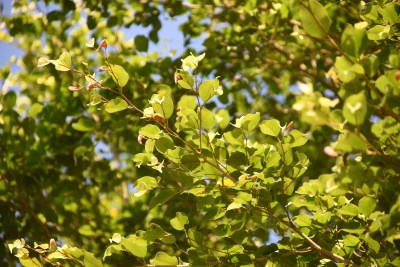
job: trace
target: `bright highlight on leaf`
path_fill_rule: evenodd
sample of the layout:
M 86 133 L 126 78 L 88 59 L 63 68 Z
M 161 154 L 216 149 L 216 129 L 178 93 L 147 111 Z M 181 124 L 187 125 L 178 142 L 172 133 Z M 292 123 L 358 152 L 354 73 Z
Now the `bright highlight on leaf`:
M 93 48 L 95 44 L 95 38 L 91 38 L 86 44 L 87 47 Z
M 196 57 L 191 53 L 192 54 L 184 59 L 181 59 L 182 63 L 182 69 L 186 71 L 189 69 L 197 69 L 199 62 L 205 57 L 205 53 L 201 54 L 200 56 Z
M 56 70 L 61 71 L 70 71 L 71 69 L 71 58 L 69 53 L 68 52 L 64 52 L 60 55 L 59 59 L 55 60 L 50 60 L 50 62 L 54 64 L 56 69 Z
M 46 57 L 42 57 L 38 59 L 38 63 L 37 67 L 41 67 L 49 64 L 50 63 L 52 62 Z
M 360 92 L 360 93 L 349 96 L 346 100 L 343 109 L 343 115 L 348 122 L 355 125 L 359 125 L 363 124 L 364 120 L 366 119 L 367 111 L 367 106 L 366 97 L 364 93 L 365 92 Z

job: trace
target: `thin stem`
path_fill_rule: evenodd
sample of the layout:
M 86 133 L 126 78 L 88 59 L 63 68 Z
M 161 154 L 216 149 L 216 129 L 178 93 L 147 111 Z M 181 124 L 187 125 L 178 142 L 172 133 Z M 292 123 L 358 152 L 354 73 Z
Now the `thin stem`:
M 267 208 L 265 207 L 258 207 L 261 209 L 267 212 L 268 215 L 281 223 L 285 225 L 294 231 L 298 234 L 310 245 L 312 249 L 329 258 L 351 266 L 357 267 L 359 266 L 352 261 L 353 260 L 348 260 L 339 255 L 328 250 L 322 247 L 315 242 L 309 237 L 300 230 L 292 221 L 289 214 L 285 207 L 286 215 L 289 221 L 286 221 L 278 217 L 274 216 L 273 212 Z

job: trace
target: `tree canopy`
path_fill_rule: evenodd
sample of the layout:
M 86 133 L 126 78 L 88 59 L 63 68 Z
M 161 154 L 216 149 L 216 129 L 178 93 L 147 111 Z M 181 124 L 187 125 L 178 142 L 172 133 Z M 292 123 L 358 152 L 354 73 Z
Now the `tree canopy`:
M 400 266 L 400 53 L 400 5 L 399 1 L 277 0 L 262 0 L 121 1 L 22 0 L 14 2 L 11 14 L 1 14 L 1 42 L 17 43 L 24 55 L 13 59 L 0 70 L 2 89 L 0 100 L 0 237 L 4 245 L 0 249 L 1 264 L 32 266 L 293 266 Z M 166 44 L 166 51 L 155 51 L 154 44 L 161 43 L 159 32 L 170 20 L 179 25 L 179 29 L 184 38 L 183 50 L 174 50 Z M 144 29 L 144 33 L 131 32 L 139 27 Z M 11 71 L 16 63 L 18 71 Z

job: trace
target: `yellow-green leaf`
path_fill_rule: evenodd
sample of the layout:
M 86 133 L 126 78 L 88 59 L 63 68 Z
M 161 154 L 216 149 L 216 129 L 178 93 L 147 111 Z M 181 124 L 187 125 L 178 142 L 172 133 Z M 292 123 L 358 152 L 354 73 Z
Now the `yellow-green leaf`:
M 106 112 L 111 113 L 119 112 L 120 111 L 124 110 L 128 108 L 128 105 L 126 101 L 120 98 L 117 98 L 113 99 L 105 104 L 105 108 Z
M 109 72 L 113 79 L 120 87 L 124 87 L 127 83 L 129 79 L 129 75 L 122 66 L 118 65 L 115 65 L 111 64 L 109 68 Z

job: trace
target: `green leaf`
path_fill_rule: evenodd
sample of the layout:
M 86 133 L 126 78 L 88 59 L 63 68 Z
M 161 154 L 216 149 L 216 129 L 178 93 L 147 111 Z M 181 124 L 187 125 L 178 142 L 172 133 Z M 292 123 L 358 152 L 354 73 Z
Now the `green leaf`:
M 244 205 L 241 204 L 243 203 L 233 202 L 232 203 L 228 205 L 226 209 L 227 211 L 240 208 Z
M 147 191 L 158 187 L 158 183 L 156 179 L 153 177 L 149 176 L 145 176 L 141 178 L 140 178 L 135 182 L 135 186 L 138 190 L 139 191 L 133 194 L 137 197 L 138 197 L 142 195 L 147 192 Z
M 334 146 L 334 150 L 338 152 L 349 153 L 360 152 L 364 152 L 367 150 L 367 146 L 361 137 L 352 132 L 350 132 L 345 134 L 339 135 L 339 136 L 338 140 Z
M 285 142 L 290 143 L 290 146 L 292 147 L 296 147 L 303 146 L 308 140 L 303 136 L 305 135 L 296 129 L 295 129 L 291 131 L 289 135 L 285 138 Z
M 103 261 L 104 261 L 106 257 L 110 256 L 115 253 L 118 252 L 123 251 L 122 246 L 121 244 L 116 244 L 118 245 L 113 244 L 115 245 L 108 246 L 103 256 Z
M 247 114 L 244 116 L 240 118 L 240 125 L 239 127 L 244 131 L 248 133 L 255 129 L 257 126 L 260 120 L 260 113 L 258 112 L 254 114 Z
M 162 205 L 165 203 L 177 194 L 178 193 L 170 189 L 161 189 L 159 193 L 150 200 L 149 205 L 149 211 L 157 206 Z
M 201 163 L 198 157 L 194 155 L 190 154 L 188 155 L 184 155 L 182 156 L 180 161 L 181 167 L 185 168 L 184 169 L 192 171 L 196 169 L 200 164 Z
M 121 240 L 121 245 L 124 250 L 130 253 L 135 256 L 143 258 L 146 255 L 147 251 L 147 241 L 135 235 L 131 235 L 126 238 Z
M 311 226 L 312 222 L 312 221 L 309 215 L 305 214 L 299 214 L 294 220 L 295 224 L 298 226 L 304 227 L 308 227 Z
M 94 232 L 91 226 L 87 224 L 85 224 L 78 228 L 79 235 L 80 234 L 84 236 L 93 236 L 94 234 Z
M 270 119 L 272 120 L 264 120 L 260 125 L 260 129 L 262 133 L 268 135 L 276 137 L 278 136 L 281 130 L 281 127 L 279 121 L 275 119 Z
M 183 108 L 187 108 L 193 110 L 198 106 L 197 100 L 196 96 L 190 95 L 183 95 L 180 99 L 177 104 L 178 109 Z
M 375 25 L 375 26 L 368 30 L 367 33 L 368 39 L 371 40 L 376 41 L 385 39 L 389 36 L 390 28 L 391 28 L 390 25 L 382 26 L 384 25 Z
M 177 69 L 174 74 L 175 82 L 179 84 L 178 85 L 185 89 L 193 89 L 195 79 L 193 77 L 188 71 L 181 69 Z
M 138 153 L 137 155 L 136 153 L 132 159 L 132 161 L 134 161 L 138 167 L 144 164 L 146 164 L 150 163 L 155 160 L 157 160 L 157 158 L 153 157 L 155 156 L 149 153 Z
M 204 241 L 204 238 L 201 232 L 198 231 L 194 228 L 190 228 L 187 233 L 188 239 L 189 240 L 187 240 L 190 245 L 195 248 L 202 248 L 202 245 Z
M 143 234 L 142 238 L 148 241 L 154 241 L 157 239 L 158 239 L 165 244 L 174 244 L 176 241 L 175 237 L 171 234 L 165 231 L 158 225 L 154 223 L 151 223 L 150 225 L 150 229 L 149 229 Z
M 85 45 L 90 48 L 93 48 L 95 44 L 95 38 L 91 38 Z
M 183 59 L 181 59 L 182 63 L 182 67 L 184 70 L 191 69 L 197 69 L 199 62 L 205 57 L 205 53 L 204 53 L 197 57 L 190 53 L 190 55 Z
M 175 147 L 172 138 L 168 136 L 163 136 L 155 141 L 155 146 L 158 152 L 162 153 L 163 154 L 167 152 L 170 148 L 171 150 Z
M 196 132 L 197 132 L 200 126 L 198 115 L 194 110 L 186 108 L 182 108 L 181 110 L 177 112 L 178 117 L 176 122 L 175 125 L 178 131 L 178 132 L 184 130 L 184 131 L 193 130 L 191 131 L 196 130 Z
M 47 258 L 50 259 L 70 259 L 62 253 L 58 251 L 56 251 L 52 253 L 47 255 Z
M 134 40 L 135 44 L 135 46 L 138 51 L 145 52 L 148 50 L 149 44 L 149 40 L 143 35 L 137 35 Z
M 379 60 L 377 56 L 373 54 L 367 54 L 362 60 L 362 65 L 365 71 L 366 75 L 373 77 L 376 73 L 378 70 L 379 64 Z
M 336 57 L 335 66 L 335 67 L 338 71 L 338 75 L 340 80 L 346 83 L 348 83 L 355 79 L 358 75 L 363 75 L 365 72 L 363 68 L 360 64 L 356 63 L 357 64 L 352 64 L 348 59 L 343 56 L 339 56 L 341 57 Z
M 42 57 L 38 59 L 38 62 L 37 67 L 41 67 L 49 64 L 50 63 L 52 62 L 48 59 L 50 58 L 44 57 Z
M 351 203 L 350 203 L 346 205 L 339 210 L 339 213 L 345 215 L 353 216 L 357 216 L 359 213 L 359 208 L 355 205 Z
M 223 135 L 224 138 L 226 142 L 230 144 L 239 145 L 243 146 L 243 143 L 244 141 L 242 132 L 238 129 L 234 129 L 236 130 L 225 132 Z
M 3 108 L 10 110 L 13 109 L 16 104 L 17 100 L 17 96 L 15 92 L 13 91 L 9 91 L 11 92 L 6 93 L 2 102 Z
M 111 241 L 116 243 L 120 243 L 122 239 L 122 236 L 118 233 L 114 233 L 110 241 L 111 243 Z
M 359 210 L 360 213 L 364 215 L 368 218 L 370 215 L 374 210 L 377 204 L 376 201 L 377 200 L 370 197 L 364 197 L 360 199 L 358 204 Z
M 208 102 L 215 94 L 216 90 L 217 91 L 219 85 L 219 81 L 218 79 L 214 79 L 212 80 L 207 80 L 202 82 L 199 87 L 199 95 L 201 99 L 202 99 L 204 103 Z
M 203 107 L 200 111 L 199 109 L 199 114 L 201 111 L 201 121 L 202 125 L 205 129 L 210 130 L 214 127 L 215 123 L 215 114 L 209 110 Z
M 164 252 L 158 252 L 155 257 L 154 259 L 150 259 L 150 263 L 151 265 L 162 266 L 174 266 L 178 265 L 178 261 L 177 257 L 171 256 L 170 256 Z
M 43 108 L 43 105 L 39 103 L 34 103 L 30 108 L 28 111 L 28 115 L 32 117 L 36 116 L 37 115 L 42 112 Z
M 49 61 L 55 65 L 56 70 L 61 71 L 70 71 L 71 67 L 71 58 L 69 53 L 67 52 L 63 52 L 58 59 L 54 61 Z
M 189 219 L 185 214 L 181 212 L 177 212 L 175 217 L 172 219 L 170 221 L 171 226 L 175 229 L 179 231 L 181 231 L 185 229 L 185 227 L 184 226 L 189 223 Z
M 378 13 L 381 14 L 382 17 L 385 22 L 389 22 L 390 24 L 394 24 L 399 22 L 400 21 L 399 16 L 399 12 L 395 9 L 399 6 L 394 2 L 388 2 L 390 3 L 386 3 L 383 8 L 378 8 Z
M 94 130 L 95 128 L 95 123 L 94 121 L 90 119 L 85 117 L 81 117 L 76 123 L 72 123 L 72 128 L 78 131 L 85 132 L 90 132 Z
M 118 65 L 111 64 L 108 70 L 112 78 L 120 87 L 124 87 L 127 83 L 129 79 L 129 75 L 122 66 Z
M 357 237 L 353 235 L 346 235 L 345 237 L 344 235 L 343 241 L 344 245 L 348 247 L 355 247 L 359 245 L 360 243 L 360 239 Z
M 102 262 L 96 258 L 93 254 L 82 249 L 74 247 L 65 247 L 67 248 L 63 248 L 63 252 L 67 255 L 75 259 L 80 262 L 86 267 L 94 267 L 98 266 L 99 267 L 103 266 Z
M 360 93 L 352 95 L 346 98 L 345 103 L 343 109 L 343 115 L 346 120 L 350 123 L 354 125 L 361 125 L 365 121 L 367 113 L 367 104 L 366 97 L 364 92 L 360 92 Z
M 165 117 L 168 118 L 173 114 L 174 109 L 174 105 L 172 100 L 170 96 L 169 95 L 161 94 L 154 94 L 151 99 L 150 102 L 155 112 L 156 113 L 160 114 Z
M 287 166 L 291 164 L 293 161 L 293 151 L 290 144 L 286 144 L 278 143 L 277 146 L 277 150 L 279 153 L 281 157 L 282 162 Z
M 273 150 L 269 152 L 268 153 L 266 157 L 266 168 L 270 168 L 279 166 L 279 163 L 281 159 L 279 152 Z
M 84 251 L 84 254 L 83 263 L 85 267 L 102 267 L 103 265 L 101 261 L 95 257 L 93 253 L 91 253 Z
M 219 110 L 218 110 L 215 117 L 216 117 L 216 121 L 220 128 L 223 129 L 224 129 L 229 126 L 230 121 L 230 117 L 229 112 L 225 109 L 221 109 Z
M 355 57 L 357 57 L 364 52 L 367 40 L 367 36 L 365 30 L 363 29 L 355 29 L 352 25 L 348 25 L 342 34 L 341 39 L 341 48 L 349 55 Z
M 34 257 L 35 258 L 31 258 L 27 257 L 26 258 L 22 257 L 20 258 L 19 258 L 21 265 L 25 267 L 41 267 L 43 266 L 39 261 L 38 259 Z
M 361 236 L 361 237 L 374 252 L 377 253 L 380 251 L 380 243 L 372 238 L 368 235 L 364 235 L 366 236 Z
M 152 139 L 158 139 L 162 136 L 161 135 L 162 132 L 158 126 L 151 124 L 147 124 L 139 130 L 139 134 L 145 137 Z
M 124 99 L 118 98 L 116 98 L 111 100 L 104 105 L 105 109 L 105 111 L 109 113 L 113 113 L 118 112 L 124 110 L 128 108 L 128 104 Z
M 90 105 L 92 105 L 93 106 L 98 104 L 102 102 L 102 98 L 101 95 L 96 92 L 92 92 L 94 93 L 91 93 L 90 100 Z
M 300 14 L 300 18 L 301 24 L 306 33 L 313 37 L 323 39 L 329 30 L 331 24 L 331 20 L 327 12 L 324 7 L 318 1 L 314 0 L 309 0 L 308 6 L 306 2 L 307 7 L 301 6 L 299 14 Z
M 384 94 L 387 94 L 391 92 L 395 87 L 395 85 L 388 76 L 388 72 L 385 76 L 385 74 L 380 76 L 376 81 L 375 84 L 376 86 L 379 90 L 381 92 Z

